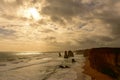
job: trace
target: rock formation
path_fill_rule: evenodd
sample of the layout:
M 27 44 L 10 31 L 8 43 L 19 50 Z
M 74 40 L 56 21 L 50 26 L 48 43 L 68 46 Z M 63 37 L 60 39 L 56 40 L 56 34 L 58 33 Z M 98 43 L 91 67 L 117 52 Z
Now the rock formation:
M 72 51 L 68 51 L 68 57 L 71 58 L 71 62 L 73 63 L 76 62 L 74 58 L 74 53 Z
M 61 57 L 62 56 L 60 52 L 59 53 L 59 57 Z
M 64 58 L 68 58 L 68 54 L 66 50 L 64 53 Z
M 74 57 L 74 53 L 72 51 L 68 51 L 68 57 Z
M 88 57 L 89 55 L 90 65 L 91 67 L 97 70 L 110 76 L 114 78 L 118 78 L 120 75 L 120 48 L 94 48 L 88 51 L 89 52 Z

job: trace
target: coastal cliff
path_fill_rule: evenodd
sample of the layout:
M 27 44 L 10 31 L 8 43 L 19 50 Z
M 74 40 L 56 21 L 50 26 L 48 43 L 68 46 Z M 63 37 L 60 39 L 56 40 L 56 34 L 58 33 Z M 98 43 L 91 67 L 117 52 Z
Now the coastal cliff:
M 95 69 L 100 72 L 108 75 L 112 77 L 113 78 L 119 78 L 120 76 L 120 48 L 95 48 L 87 50 L 88 57 L 90 64 L 90 68 L 91 66 L 94 70 Z

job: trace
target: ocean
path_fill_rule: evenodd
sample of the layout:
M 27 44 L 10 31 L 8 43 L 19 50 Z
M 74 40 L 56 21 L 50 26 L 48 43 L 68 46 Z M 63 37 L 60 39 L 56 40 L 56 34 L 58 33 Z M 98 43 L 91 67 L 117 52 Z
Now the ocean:
M 81 67 L 83 67 L 85 63 L 85 57 L 82 55 L 75 55 L 75 58 L 76 62 L 74 63 L 73 64 L 69 58 L 67 63 L 70 68 L 60 68 L 60 65 L 64 65 L 65 63 L 65 58 L 64 60 L 63 55 L 65 54 L 61 53 L 62 55 L 63 56 L 59 57 L 58 53 L 49 53 L 33 52 L 0 52 L 0 80 L 73 80 L 77 79 L 77 74 L 74 68 L 78 66 L 80 67 L 80 69 L 81 75 L 80 73 L 81 79 L 78 80 L 83 80 L 84 77 L 84 80 L 91 80 L 91 78 L 87 75 L 83 73 L 81 73 L 85 70 Z

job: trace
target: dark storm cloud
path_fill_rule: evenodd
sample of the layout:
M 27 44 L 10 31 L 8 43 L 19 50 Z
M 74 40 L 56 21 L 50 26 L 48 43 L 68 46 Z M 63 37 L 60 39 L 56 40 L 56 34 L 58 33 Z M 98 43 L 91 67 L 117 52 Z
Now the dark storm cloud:
M 42 13 L 48 15 L 52 17 L 50 18 L 56 17 L 60 19 L 61 21 L 63 18 L 67 20 L 73 19 L 71 18 L 77 16 L 84 17 L 82 16 L 86 14 L 89 15 L 89 11 L 90 11 L 94 8 L 90 7 L 89 6 L 91 5 L 83 4 L 82 5 L 81 0 L 46 0 L 46 1 L 48 4 L 46 7 L 42 8 Z
M 43 33 L 49 33 L 54 32 L 54 30 L 48 29 L 44 29 L 40 31 Z
M 3 37 L 9 36 L 13 36 L 15 32 L 16 31 L 8 29 L 0 28 L 0 35 L 5 36 Z
M 111 32 L 115 35 L 113 36 L 120 37 L 120 17 L 119 19 L 120 16 L 118 16 L 118 17 L 110 19 L 105 19 L 106 23 L 109 23 L 111 26 L 111 30 L 112 28 Z
M 82 41 L 76 40 L 77 42 L 83 46 L 87 46 L 86 47 L 88 46 L 88 48 L 91 44 L 91 47 L 99 45 L 99 43 L 95 40 L 91 38 L 87 38 Z
M 56 43 L 57 40 L 56 37 L 52 36 L 47 36 L 41 39 L 52 45 L 55 43 Z
M 109 42 L 113 41 L 111 38 L 107 37 L 93 37 L 91 38 L 87 38 L 83 40 L 82 41 L 78 39 L 76 40 L 75 40 L 79 45 L 78 46 L 82 48 L 89 48 L 98 47 L 102 47 L 109 46 L 110 45 Z M 111 46 L 112 46 L 113 45 L 111 45 Z
M 109 37 L 104 36 L 97 36 L 95 37 L 101 41 L 108 42 L 110 42 L 116 39 L 113 38 L 111 38 L 108 36 Z
M 45 40 L 55 40 L 56 38 L 57 37 L 47 36 L 47 37 L 43 39 Z
M 115 12 L 111 12 L 115 14 L 113 15 L 109 13 L 108 12 L 105 16 L 103 13 L 104 17 L 102 20 L 106 22 L 106 25 L 107 23 L 111 25 L 111 32 L 115 35 L 117 36 L 118 34 L 120 37 L 120 30 L 119 32 L 120 28 L 120 15 L 116 15 Z
M 26 30 L 23 29 L 19 27 L 12 28 L 13 30 L 9 29 L 12 27 L 3 28 L 0 28 L 0 35 L 2 35 L 2 37 L 7 36 L 11 36 L 15 34 L 14 30 L 16 29 L 18 34 L 16 35 L 22 37 L 21 39 L 30 40 L 34 38 L 38 38 L 37 41 L 42 41 L 50 44 L 56 47 L 59 46 L 65 49 L 66 48 L 73 48 L 82 47 L 84 48 L 91 47 L 106 46 L 106 44 L 109 46 L 120 46 L 119 42 L 120 38 L 120 9 L 120 0 L 5 0 L 0 0 L 0 16 L 1 21 L 5 19 L 9 21 L 13 21 L 16 25 L 16 21 L 22 20 L 24 22 L 28 20 L 22 15 L 18 16 L 16 12 L 20 10 L 22 6 L 22 8 L 23 12 L 26 6 L 26 9 L 33 7 L 35 7 L 43 18 L 43 19 L 40 20 L 36 22 L 36 21 L 30 19 L 28 22 L 33 27 L 25 27 Z M 33 36 L 28 34 L 33 33 Z M 42 4 L 38 4 L 41 3 L 42 1 Z
M 56 22 L 58 21 L 59 22 L 64 23 L 64 19 L 69 20 L 73 19 L 71 18 L 77 16 L 84 17 L 81 19 L 86 19 L 84 18 L 87 14 L 87 17 L 91 19 L 96 18 L 100 19 L 105 22 L 109 24 L 111 24 L 112 28 L 111 28 L 113 33 L 114 33 L 118 34 L 119 32 L 120 26 L 119 28 L 120 22 L 120 14 L 119 16 L 117 11 L 119 11 L 120 5 L 118 9 L 115 8 L 116 4 L 120 2 L 119 0 L 105 0 L 107 1 L 101 0 L 102 1 L 96 0 L 97 1 L 90 0 L 89 3 L 85 4 L 87 3 L 82 3 L 82 0 L 47 0 L 45 1 L 49 4 L 46 7 L 42 8 L 42 13 L 46 14 L 47 15 L 51 16 L 51 19 Z M 100 14 L 96 14 L 97 9 L 98 10 L 102 10 L 102 13 Z M 91 18 L 90 17 L 92 16 L 89 16 L 89 13 L 91 13 L 95 16 Z M 106 8 L 106 10 L 103 9 Z
M 101 6 L 100 10 L 103 12 L 99 14 L 96 14 L 96 17 L 100 19 L 104 22 L 106 23 L 104 24 L 110 24 L 111 28 L 111 31 L 114 36 L 119 37 L 120 37 L 120 30 L 119 32 L 120 28 L 120 9 L 119 11 L 120 7 L 120 1 L 118 0 L 108 0 L 109 2 L 108 3 L 104 3 L 104 6 Z
M 25 0 L 16 0 L 17 5 L 23 5 L 24 1 Z
M 51 20 L 54 22 L 59 23 L 62 25 L 66 24 L 65 23 L 64 19 L 60 18 L 57 16 L 51 16 Z

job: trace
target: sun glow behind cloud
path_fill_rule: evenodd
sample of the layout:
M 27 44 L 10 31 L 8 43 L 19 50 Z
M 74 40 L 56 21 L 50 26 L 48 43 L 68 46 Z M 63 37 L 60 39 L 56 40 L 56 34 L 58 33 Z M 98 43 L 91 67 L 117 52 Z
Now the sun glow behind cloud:
M 118 43 L 120 40 L 119 30 L 120 20 L 120 9 L 119 11 L 120 5 L 119 7 L 120 1 L 118 0 L 67 0 L 16 0 L 0 0 L 0 47 L 1 45 L 0 50 L 7 50 L 5 49 L 14 50 L 43 50 L 60 50 L 55 48 L 59 48 L 65 50 L 63 49 L 84 48 L 94 47 L 105 46 L 116 46 L 120 46 Z M 7 47 L 9 42 L 9 47 Z
M 37 21 L 42 19 L 42 15 L 40 15 L 40 14 L 36 8 L 32 7 L 28 8 L 24 8 L 26 9 L 22 8 L 20 9 L 18 13 L 19 14 L 20 14 L 24 17 L 28 19 L 32 19 L 36 21 Z

